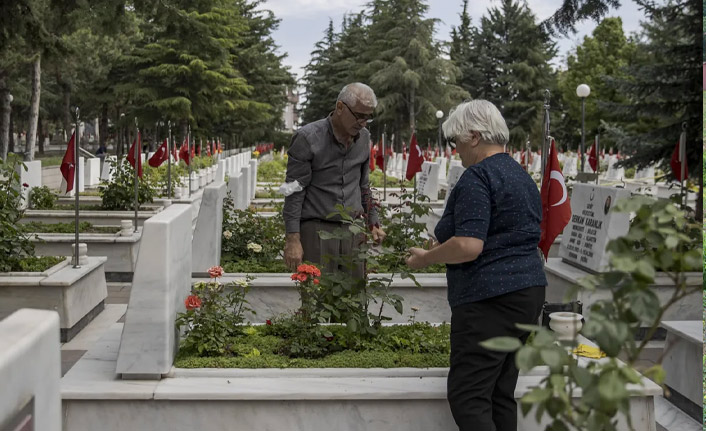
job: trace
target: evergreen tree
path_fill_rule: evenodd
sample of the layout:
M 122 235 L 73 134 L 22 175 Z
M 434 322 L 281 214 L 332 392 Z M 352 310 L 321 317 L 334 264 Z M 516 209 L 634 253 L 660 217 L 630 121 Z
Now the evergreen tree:
M 481 28 L 474 36 L 474 52 L 470 55 L 477 59 L 475 66 L 482 76 L 481 80 L 475 77 L 469 84 L 469 91 L 476 98 L 486 99 L 496 104 L 503 114 L 510 130 L 510 146 L 517 147 L 524 144 L 529 136 L 533 142 L 542 143 L 542 108 L 545 89 L 553 90 L 555 86 L 555 75 L 548 62 L 556 55 L 555 45 L 538 26 L 534 15 L 524 2 L 520 3 L 513 0 L 503 0 L 499 8 L 491 8 L 481 20 Z
M 303 105 L 302 120 L 304 124 L 312 122 L 325 117 L 333 109 L 334 103 L 340 90 L 333 78 L 333 63 L 337 37 L 331 19 L 322 39 L 317 42 L 310 61 L 305 68 L 304 80 L 306 91 L 306 100 Z
M 463 9 L 460 15 L 461 21 L 459 27 L 452 27 L 451 36 L 451 41 L 449 45 L 449 56 L 459 69 L 460 73 L 458 80 L 458 84 L 461 88 L 469 93 L 471 97 L 475 98 L 479 97 L 474 92 L 478 87 L 479 83 L 484 79 L 479 66 L 478 56 L 483 50 L 473 44 L 478 40 L 478 29 L 472 25 L 471 19 L 467 9 L 468 5 L 468 0 L 463 0 Z
M 625 68 L 634 61 L 637 47 L 635 42 L 626 38 L 622 28 L 622 19 L 616 18 L 605 18 L 593 31 L 591 36 L 584 37 L 583 42 L 567 57 L 567 69 L 559 74 L 558 85 L 565 115 L 562 122 L 562 127 L 554 134 L 560 142 L 572 149 L 577 149 L 581 134 L 581 101 L 576 94 L 576 87 L 581 84 L 588 84 L 592 92 L 585 102 L 585 130 L 587 142 L 591 142 L 593 137 L 600 132 L 601 121 L 619 122 L 612 109 L 606 107 L 605 103 L 623 103 L 627 101 L 626 97 L 613 86 L 606 85 L 606 77 L 626 78 Z M 601 146 L 605 148 L 614 146 L 616 142 L 605 135 L 601 140 Z

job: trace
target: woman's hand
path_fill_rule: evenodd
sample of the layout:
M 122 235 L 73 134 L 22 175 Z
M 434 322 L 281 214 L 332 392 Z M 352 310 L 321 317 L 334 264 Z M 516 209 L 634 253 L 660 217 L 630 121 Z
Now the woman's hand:
M 406 264 L 412 269 L 420 269 L 425 267 L 429 265 L 423 260 L 428 251 L 417 247 L 413 247 L 408 250 L 409 255 L 406 259 Z

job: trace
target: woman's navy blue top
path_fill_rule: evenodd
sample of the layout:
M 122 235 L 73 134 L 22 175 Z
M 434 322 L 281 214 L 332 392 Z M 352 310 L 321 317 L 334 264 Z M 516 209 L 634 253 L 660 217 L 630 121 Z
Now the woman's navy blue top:
M 540 194 L 534 181 L 509 154 L 499 153 L 486 158 L 479 163 L 467 168 L 451 192 L 443 215 L 435 229 L 435 236 L 441 244 L 455 236 L 476 238 L 484 241 L 483 250 L 476 260 L 459 264 L 447 264 L 448 301 L 452 308 L 464 304 L 481 300 L 535 286 L 545 286 L 547 282 L 538 248 L 542 210 Z

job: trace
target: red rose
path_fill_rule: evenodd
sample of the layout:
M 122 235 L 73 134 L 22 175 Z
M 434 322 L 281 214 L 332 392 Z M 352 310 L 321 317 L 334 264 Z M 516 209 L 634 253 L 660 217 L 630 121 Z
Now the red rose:
M 267 319 L 266 321 L 266 325 L 272 325 L 272 323 L 270 319 Z
M 195 295 L 190 295 L 186 298 L 185 303 L 185 307 L 186 305 L 187 310 L 192 310 L 200 307 L 201 305 L 201 301 L 199 297 Z
M 306 282 L 307 280 L 307 275 L 303 273 L 299 273 L 298 275 L 297 273 L 297 278 L 299 282 Z
M 332 336 L 330 337 L 325 337 L 326 340 L 330 342 L 331 341 L 335 338 Z
M 208 269 L 208 273 L 211 278 L 217 278 L 222 276 L 223 274 L 223 268 L 220 266 L 213 266 Z
M 22 183 L 23 187 L 27 188 L 28 186 L 29 188 L 29 184 L 27 183 L 23 183 L 23 185 Z
M 313 282 L 316 286 L 317 285 L 319 284 L 319 280 L 318 279 L 314 279 Z
M 291 277 L 291 279 L 295 281 L 298 280 L 298 274 L 294 273 L 296 274 L 292 274 Z

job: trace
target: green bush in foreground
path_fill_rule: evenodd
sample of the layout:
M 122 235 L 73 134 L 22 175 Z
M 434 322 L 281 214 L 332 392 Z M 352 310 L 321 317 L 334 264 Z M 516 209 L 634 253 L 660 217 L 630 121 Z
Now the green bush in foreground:
M 40 187 L 35 187 L 31 189 L 29 200 L 29 204 L 31 209 L 46 210 L 53 209 L 58 199 L 58 198 L 50 188 L 44 185 Z

